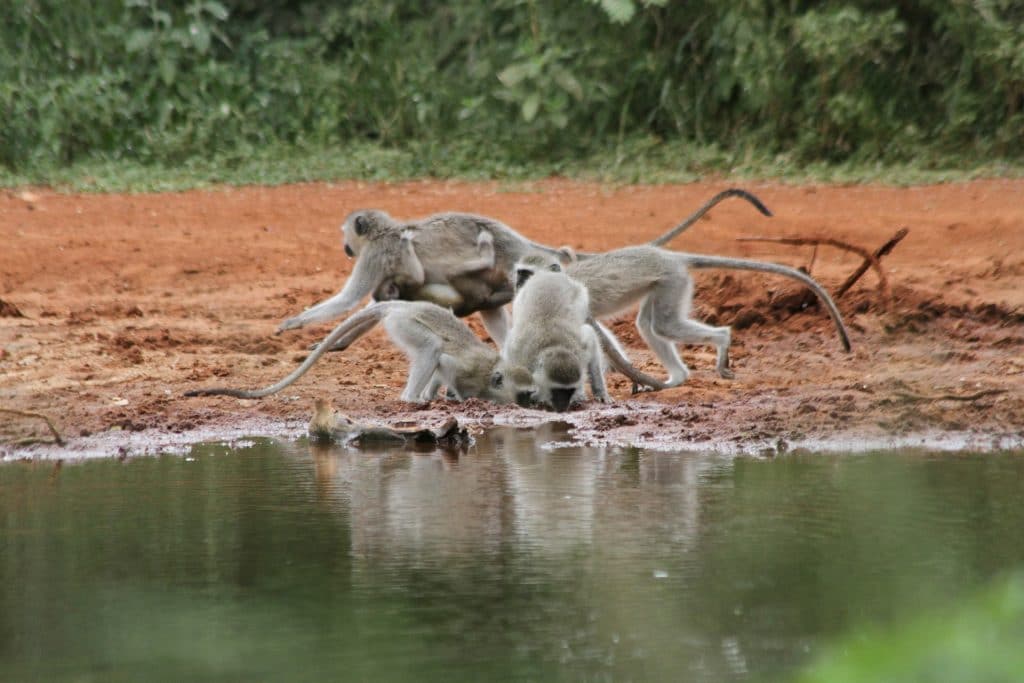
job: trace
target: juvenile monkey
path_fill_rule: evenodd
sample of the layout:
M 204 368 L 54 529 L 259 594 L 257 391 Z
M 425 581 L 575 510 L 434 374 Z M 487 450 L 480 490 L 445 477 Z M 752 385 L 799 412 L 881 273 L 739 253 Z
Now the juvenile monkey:
M 298 379 L 329 349 L 343 350 L 381 322 L 389 336 L 410 360 L 409 378 L 401 396 L 402 401 L 423 402 L 433 400 L 442 384 L 447 387 L 452 397 L 459 400 L 475 397 L 506 404 L 516 398 L 513 383 L 506 381 L 507 372 L 498 353 L 480 339 L 448 310 L 427 302 L 390 301 L 370 304 L 336 327 L 299 367 L 279 382 L 262 389 L 249 391 L 226 388 L 212 388 L 189 391 L 185 396 L 226 395 L 241 398 L 260 398 L 280 391 Z
M 328 320 L 346 313 L 372 292 L 378 300 L 428 300 L 450 307 L 460 317 L 478 311 L 492 339 L 501 345 L 507 333 L 508 320 L 502 306 L 511 301 L 514 293 L 511 278 L 513 266 L 521 257 L 534 253 L 565 258 L 565 252 L 530 241 L 499 221 L 471 214 L 451 213 L 435 215 L 422 220 L 403 223 L 393 219 L 383 211 L 356 211 L 347 217 L 342 227 L 346 255 L 356 259 L 354 270 L 342 290 L 332 297 L 283 322 L 278 331 L 297 328 L 310 323 Z M 663 244 L 688 228 L 720 201 L 733 196 L 744 198 L 766 216 L 772 213 L 753 195 L 740 189 L 729 189 L 715 196 L 684 221 L 651 243 Z M 592 254 L 581 253 L 578 258 L 588 259 Z
M 523 367 L 530 373 L 535 401 L 563 413 L 572 405 L 583 401 L 585 397 L 584 384 L 588 379 L 595 399 L 602 402 L 610 401 L 604 380 L 604 364 L 597 333 L 590 323 L 590 306 L 586 289 L 557 268 L 534 270 L 526 279 L 517 278 L 517 290 L 513 303 L 513 324 L 501 355 L 509 366 Z M 517 274 L 526 269 L 517 268 Z

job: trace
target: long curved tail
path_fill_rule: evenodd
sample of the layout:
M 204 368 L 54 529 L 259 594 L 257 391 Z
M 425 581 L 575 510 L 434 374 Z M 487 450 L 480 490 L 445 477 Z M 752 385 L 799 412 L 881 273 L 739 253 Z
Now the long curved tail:
M 615 369 L 634 382 L 634 394 L 637 386 L 647 386 L 654 390 L 663 390 L 672 386 L 644 373 L 633 366 L 612 334 L 592 317 L 586 321 L 595 331 L 600 345 Z
M 752 193 L 738 188 L 729 188 L 714 196 L 684 221 L 656 239 L 648 243 L 655 246 L 663 246 L 693 225 L 698 220 L 720 202 L 730 197 L 739 197 L 748 201 L 764 215 L 770 217 L 774 214 Z
M 307 357 L 299 367 L 277 383 L 259 390 L 243 390 L 219 387 L 191 390 L 185 393 L 185 397 L 220 395 L 249 399 L 261 398 L 284 389 L 298 379 L 325 353 L 332 350 L 342 350 L 375 326 L 391 312 L 396 305 L 400 305 L 405 302 L 390 301 L 373 303 L 351 316 L 335 328 Z
M 738 258 L 685 254 L 685 261 L 688 267 L 696 269 L 728 269 L 764 272 L 786 276 L 801 282 L 812 290 L 825 305 L 834 322 L 843 347 L 848 352 L 852 349 L 848 333 L 840 313 L 831 297 L 820 284 L 806 274 L 796 269 L 778 264 Z

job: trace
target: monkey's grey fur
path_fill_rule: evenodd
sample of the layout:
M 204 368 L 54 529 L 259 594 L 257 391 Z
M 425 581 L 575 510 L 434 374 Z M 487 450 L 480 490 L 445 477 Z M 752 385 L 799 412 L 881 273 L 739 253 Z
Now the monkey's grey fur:
M 609 398 L 604 380 L 604 364 L 597 334 L 590 324 L 589 304 L 586 288 L 559 271 L 539 270 L 518 287 L 513 303 L 513 324 L 501 353 L 507 365 L 525 368 L 531 375 L 535 401 L 563 412 L 572 405 L 583 401 L 585 397 L 584 383 L 589 380 L 594 399 L 607 403 Z
M 645 245 L 623 248 L 570 264 L 566 269 L 567 274 L 584 285 L 590 296 L 590 313 L 597 319 L 609 317 L 640 303 L 636 324 L 641 335 L 669 372 L 668 386 L 676 386 L 686 381 L 690 372 L 679 356 L 675 343 L 712 344 L 717 348 L 716 368 L 721 377 L 732 378 L 728 356 L 731 334 L 729 327 L 713 327 L 690 318 L 694 286 L 688 270 L 715 268 L 757 271 L 782 275 L 799 281 L 812 289 L 824 304 L 834 322 L 844 350 L 850 351 L 850 341 L 840 313 L 828 293 L 813 279 L 801 271 L 782 265 L 751 260 L 674 252 Z
M 477 397 L 504 404 L 515 399 L 515 388 L 512 381 L 506 381 L 506 371 L 497 352 L 474 335 L 472 331 L 449 310 L 427 302 L 390 301 L 373 303 L 353 315 L 336 327 L 300 366 L 282 380 L 263 389 L 249 391 L 225 388 L 200 389 L 187 392 L 186 396 L 211 395 L 226 395 L 241 398 L 260 398 L 280 391 L 298 379 L 328 350 L 343 350 L 379 323 L 383 324 L 393 342 L 403 351 L 410 361 L 409 378 L 401 396 L 403 401 L 422 402 L 434 399 L 441 385 L 447 386 L 450 396 L 459 400 Z
M 534 252 L 565 259 L 566 252 L 530 241 L 499 221 L 481 216 L 459 213 L 438 214 L 419 221 L 399 222 L 380 211 L 367 210 L 351 213 L 342 225 L 346 254 L 356 259 L 354 270 L 342 290 L 332 297 L 283 322 L 278 331 L 297 328 L 307 324 L 332 319 L 349 311 L 371 292 L 379 300 L 426 300 L 450 307 L 460 318 L 478 310 L 491 337 L 500 345 L 504 343 L 508 322 L 503 306 L 513 298 L 512 268 L 519 259 Z M 767 216 L 772 214 L 754 195 L 740 189 L 729 189 L 715 196 L 684 221 L 650 244 L 663 244 L 688 228 L 720 201 L 733 196 L 744 198 Z M 594 255 L 581 252 L 578 257 L 584 261 Z

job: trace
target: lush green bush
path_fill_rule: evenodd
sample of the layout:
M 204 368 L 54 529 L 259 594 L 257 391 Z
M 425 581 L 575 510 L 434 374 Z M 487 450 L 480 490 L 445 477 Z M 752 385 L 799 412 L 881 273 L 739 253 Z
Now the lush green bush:
M 1020 681 L 1024 665 L 1024 652 L 1020 647 L 1024 634 L 1024 576 L 1017 574 L 1002 580 L 983 593 L 941 613 L 930 614 L 895 628 L 863 630 L 844 639 L 794 680 L 798 683 L 861 683 L 865 682 L 916 683 L 939 681 L 946 683 L 1013 683 Z
M 1011 0 L 966 3 L 926 0 L 895 5 L 875 1 L 649 0 L 506 0 L 429 3 L 410 0 L 352 3 L 331 0 L 91 0 L 9 0 L 0 30 L 0 166 L 10 173 L 47 172 L 82 160 L 123 161 L 168 165 L 213 158 L 241 161 L 266 148 L 312 149 L 369 142 L 385 148 L 415 148 L 427 174 L 430 160 L 476 148 L 479 158 L 519 163 L 552 163 L 614 149 L 649 149 L 680 142 L 743 154 L 777 155 L 790 163 L 858 161 L 905 162 L 919 157 L 976 160 L 996 157 L 1019 163 L 1024 153 L 1024 4 Z

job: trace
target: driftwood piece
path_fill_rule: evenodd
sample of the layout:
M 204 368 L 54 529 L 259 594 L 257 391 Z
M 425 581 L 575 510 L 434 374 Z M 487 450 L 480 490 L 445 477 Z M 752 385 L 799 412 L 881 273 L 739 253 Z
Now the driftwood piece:
M 873 255 L 877 262 L 884 256 L 891 252 L 900 241 L 905 238 L 909 231 L 908 227 L 901 227 L 891 238 L 875 251 Z M 870 261 L 865 259 L 862 263 L 835 292 L 835 298 L 839 299 L 851 288 L 868 269 L 871 265 Z
M 459 426 L 458 421 L 454 418 L 447 419 L 440 427 L 432 429 L 400 429 L 359 423 L 344 415 L 335 412 L 328 401 L 318 398 L 315 403 L 314 415 L 309 424 L 308 431 L 311 438 L 324 442 L 334 442 L 355 446 L 418 445 L 459 447 L 468 446 L 472 440 L 467 430 Z
M 9 409 L 0 407 L 0 413 L 7 414 L 32 419 L 39 419 L 45 421 L 53 437 L 53 441 L 48 441 L 42 438 L 30 437 L 15 441 L 13 444 L 19 446 L 30 445 L 36 443 L 53 443 L 60 446 L 65 446 L 65 442 L 60 433 L 54 425 L 50 418 L 43 414 Z

